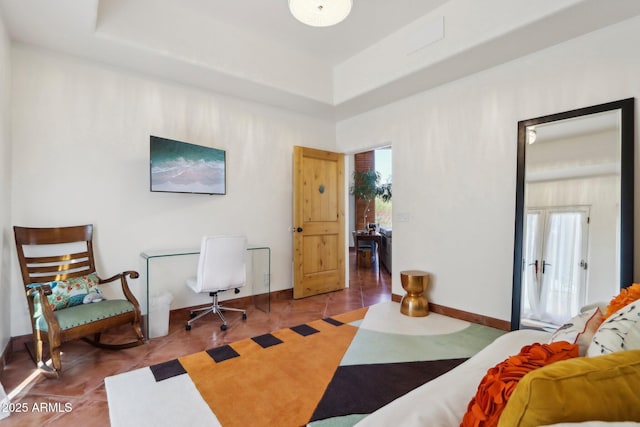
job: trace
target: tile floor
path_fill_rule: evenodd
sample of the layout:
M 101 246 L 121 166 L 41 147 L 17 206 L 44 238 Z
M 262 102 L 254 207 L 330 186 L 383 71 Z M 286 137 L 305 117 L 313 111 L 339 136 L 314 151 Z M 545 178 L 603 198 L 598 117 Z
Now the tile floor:
M 187 310 L 172 312 L 168 336 L 151 339 L 148 344 L 130 349 L 118 351 L 101 350 L 80 341 L 63 344 L 63 373 L 60 379 L 52 380 L 41 378 L 25 350 L 11 354 L 7 365 L 0 375 L 0 381 L 8 394 L 16 393 L 11 402 L 15 413 L 0 422 L 0 427 L 18 426 L 22 427 L 59 426 L 72 427 L 109 426 L 108 406 L 104 383 L 104 377 L 128 371 L 272 331 L 368 306 L 391 299 L 391 277 L 383 267 L 379 277 L 375 263 L 369 268 L 355 268 L 355 256 L 352 251 L 350 258 L 350 287 L 344 290 L 298 300 L 286 299 L 272 300 L 270 314 L 248 306 L 248 319 L 242 322 L 240 313 L 229 313 L 227 317 L 229 329 L 222 333 L 219 321 L 211 316 L 206 316 L 194 324 L 192 330 L 187 332 L 184 327 L 188 314 Z

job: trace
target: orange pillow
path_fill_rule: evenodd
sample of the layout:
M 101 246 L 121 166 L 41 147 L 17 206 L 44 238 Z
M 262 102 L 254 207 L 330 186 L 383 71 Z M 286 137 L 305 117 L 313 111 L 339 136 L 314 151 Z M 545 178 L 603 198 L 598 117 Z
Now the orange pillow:
M 489 369 L 479 385 L 477 392 L 468 405 L 467 410 L 462 420 L 461 427 L 482 427 L 497 426 L 501 414 L 509 398 L 521 378 L 529 372 L 557 361 L 578 357 L 578 345 L 563 341 L 558 341 L 548 344 L 536 343 L 523 347 L 518 355 L 512 356 Z
M 603 320 L 605 320 L 620 309 L 626 306 L 632 302 L 636 300 L 640 299 L 640 284 L 635 283 L 630 286 L 621 290 L 619 294 L 612 299 L 606 309 L 603 316 Z

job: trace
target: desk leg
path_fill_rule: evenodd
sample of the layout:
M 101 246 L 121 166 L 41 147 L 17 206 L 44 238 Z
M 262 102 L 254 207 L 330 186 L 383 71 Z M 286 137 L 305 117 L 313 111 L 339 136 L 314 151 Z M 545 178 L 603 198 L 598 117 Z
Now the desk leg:
M 376 262 L 378 271 L 378 277 L 380 277 L 381 262 L 380 257 L 380 252 L 381 240 L 380 242 L 376 241 L 377 251 L 377 258 Z
M 149 271 L 150 273 L 149 263 L 150 261 L 148 257 L 146 260 L 146 317 L 143 316 L 144 322 L 144 328 L 145 342 L 149 342 L 150 319 L 149 306 L 150 308 L 149 295 Z

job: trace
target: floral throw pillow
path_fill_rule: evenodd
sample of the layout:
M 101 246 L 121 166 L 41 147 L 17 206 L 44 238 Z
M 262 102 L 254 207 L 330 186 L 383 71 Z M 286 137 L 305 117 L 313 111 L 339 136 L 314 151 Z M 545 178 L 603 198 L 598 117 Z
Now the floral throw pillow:
M 99 281 L 97 274 L 95 272 L 85 276 L 39 284 L 33 284 L 28 286 L 31 288 L 36 288 L 41 286 L 47 284 L 51 287 L 52 294 L 48 296 L 48 303 L 53 311 L 75 306 L 83 304 L 84 297 L 91 292 L 100 294 L 98 283 Z M 39 304 L 37 296 L 33 303 Z

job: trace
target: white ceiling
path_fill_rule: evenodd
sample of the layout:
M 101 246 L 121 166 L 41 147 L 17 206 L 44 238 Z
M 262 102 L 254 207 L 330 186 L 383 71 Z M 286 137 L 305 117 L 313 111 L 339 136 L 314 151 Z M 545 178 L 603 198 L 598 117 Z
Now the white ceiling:
M 313 28 L 299 23 L 289 12 L 286 0 L 175 0 L 199 14 L 207 15 L 212 21 L 244 29 L 258 36 L 273 40 L 297 52 L 315 56 L 333 65 L 337 64 L 352 56 L 445 3 L 448 0 L 355 0 L 351 14 L 340 25 L 324 28 Z M 111 0 L 107 3 L 117 3 Z
M 11 38 L 16 42 L 61 52 L 165 79 L 308 114 L 339 120 L 548 47 L 640 14 L 640 0 L 619 0 L 605 3 L 601 0 L 366 0 L 355 0 L 351 15 L 337 26 L 324 28 L 308 27 L 296 21 L 288 11 L 287 0 L 0 0 L 0 13 Z

